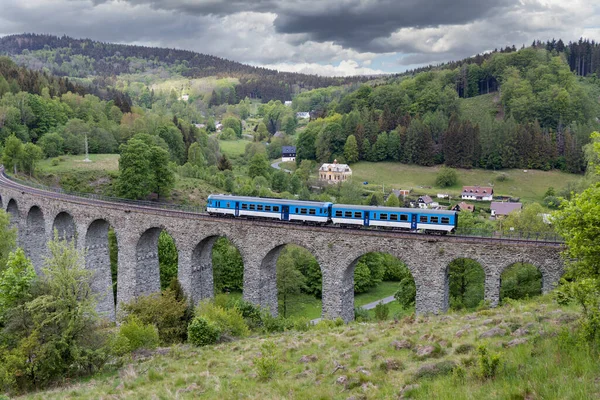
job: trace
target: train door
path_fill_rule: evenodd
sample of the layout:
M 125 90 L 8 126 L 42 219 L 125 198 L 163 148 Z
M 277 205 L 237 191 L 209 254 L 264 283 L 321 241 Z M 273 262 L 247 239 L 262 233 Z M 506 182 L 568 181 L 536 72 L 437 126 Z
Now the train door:
M 289 219 L 289 206 L 287 205 L 283 205 L 282 208 L 282 212 L 281 219 L 285 221 L 288 221 Z
M 411 214 L 411 229 L 412 231 L 416 231 L 417 229 L 417 214 Z
M 239 202 L 235 202 L 235 216 L 238 217 L 239 215 L 240 204 Z
M 369 226 L 370 222 L 369 218 L 370 216 L 369 217 L 370 212 L 368 211 L 364 211 L 364 226 Z

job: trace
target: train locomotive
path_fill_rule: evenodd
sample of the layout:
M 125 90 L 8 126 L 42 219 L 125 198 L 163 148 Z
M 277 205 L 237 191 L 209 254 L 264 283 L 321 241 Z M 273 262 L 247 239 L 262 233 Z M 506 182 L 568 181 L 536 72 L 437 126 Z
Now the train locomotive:
M 356 205 L 336 204 L 329 202 L 324 202 L 278 199 L 228 195 L 209 195 L 207 203 L 207 211 L 210 215 L 298 222 L 321 225 L 330 225 L 346 227 L 371 227 L 429 233 L 444 234 L 455 231 L 458 221 L 458 213 L 454 211 Z

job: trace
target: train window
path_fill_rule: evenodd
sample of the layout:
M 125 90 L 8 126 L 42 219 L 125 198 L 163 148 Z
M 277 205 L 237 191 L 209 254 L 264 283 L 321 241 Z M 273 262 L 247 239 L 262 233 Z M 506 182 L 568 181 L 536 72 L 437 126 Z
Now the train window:
M 248 205 L 244 203 L 241 205 L 242 210 L 246 210 L 248 209 Z
M 335 215 L 337 217 L 342 217 L 343 213 L 341 210 L 336 210 Z
M 448 224 L 450 223 L 450 219 L 447 217 L 442 217 L 441 219 L 441 223 L 444 224 Z
M 271 206 L 270 205 L 266 205 L 265 207 L 265 211 L 271 211 Z
M 309 209 L 309 214 L 312 215 L 316 215 L 316 210 L 314 209 Z
M 226 208 L 230 208 L 230 203 L 228 203 L 230 202 L 226 203 Z
M 305 215 L 307 214 L 307 210 L 306 208 L 302 208 L 301 210 L 300 208 L 300 213 Z
M 279 206 L 273 206 L 273 211 L 275 212 L 279 212 Z
M 344 217 L 347 218 L 351 218 L 352 216 L 352 212 L 350 211 L 345 211 L 344 213 Z
M 362 217 L 361 212 L 355 212 L 354 215 L 355 218 L 360 218 Z
M 400 221 L 408 221 L 408 215 L 404 214 L 401 214 L 400 217 Z
M 254 204 L 250 204 L 249 207 L 250 210 L 255 210 L 255 205 Z
M 381 214 L 380 215 L 380 220 L 387 220 L 388 218 L 388 214 L 383 213 Z
M 437 223 L 439 222 L 439 218 L 437 217 L 432 217 L 434 216 L 430 217 L 430 222 L 433 223 Z
M 398 219 L 398 215 L 396 214 L 390 214 L 390 220 L 393 221 L 397 221 Z
M 427 223 L 427 218 L 429 217 L 425 216 L 420 216 L 420 218 L 419 222 L 423 223 Z
M 258 211 L 262 211 L 263 209 L 263 205 L 257 205 L 257 209 Z

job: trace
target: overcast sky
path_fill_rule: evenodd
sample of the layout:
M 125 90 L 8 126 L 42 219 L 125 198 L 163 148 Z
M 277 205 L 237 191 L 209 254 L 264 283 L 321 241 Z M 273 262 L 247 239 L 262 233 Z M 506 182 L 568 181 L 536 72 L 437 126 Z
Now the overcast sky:
M 562 38 L 567 41 L 585 37 L 600 41 L 600 0 L 275 0 L 0 0 L 0 35 L 29 32 L 48 33 L 113 42 L 188 49 L 241 62 L 283 70 L 333 75 L 368 74 L 386 72 L 399 72 L 420 65 L 457 59 L 508 45 L 530 44 L 534 39 Z

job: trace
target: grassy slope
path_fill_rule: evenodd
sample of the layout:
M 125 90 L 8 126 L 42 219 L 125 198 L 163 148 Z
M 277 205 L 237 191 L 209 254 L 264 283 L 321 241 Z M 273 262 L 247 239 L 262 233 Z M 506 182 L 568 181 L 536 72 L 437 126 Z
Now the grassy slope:
M 489 115 L 493 117 L 496 117 L 499 110 L 497 103 L 499 96 L 497 92 L 464 99 L 463 98 L 459 99 L 459 105 L 461 113 L 464 117 L 472 121 L 478 121 L 484 118 L 485 115 Z
M 427 194 L 434 195 L 438 193 L 448 193 L 456 199 L 460 194 L 462 185 L 485 185 L 494 184 L 495 195 L 508 195 L 520 198 L 525 201 L 536 201 L 541 202 L 548 187 L 552 186 L 558 191 L 566 187 L 568 183 L 578 181 L 582 176 L 556 171 L 522 170 L 518 169 L 497 171 L 478 169 L 458 169 L 459 180 L 458 184 L 450 188 L 440 189 L 435 187 L 435 179 L 440 167 L 425 167 L 389 162 L 372 163 L 368 162 L 360 162 L 352 165 L 353 175 L 353 180 L 360 182 L 367 181 L 371 184 L 381 185 L 385 184 L 387 190 L 392 188 L 401 189 L 412 189 L 415 194 Z M 509 179 L 500 183 L 497 178 L 500 173 L 508 174 Z
M 219 140 L 219 144 L 220 146 L 221 152 L 229 156 L 239 156 L 244 154 L 246 145 L 252 141 L 241 139 L 239 140 Z
M 412 399 L 578 399 L 597 398 L 600 394 L 600 382 L 597 378 L 600 365 L 597 357 L 555 335 L 574 315 L 572 309 L 560 309 L 546 298 L 471 314 L 454 313 L 446 316 L 419 317 L 414 321 L 408 318 L 396 323 L 392 322 L 360 324 L 355 323 L 331 329 L 315 328 L 306 333 L 291 332 L 266 337 L 259 337 L 203 348 L 184 346 L 172 348 L 168 354 L 131 362 L 117 372 L 110 372 L 71 386 L 43 392 L 28 397 L 37 399 L 155 398 L 284 399 L 345 399 L 352 398 L 384 399 L 397 398 L 404 385 L 416 383 L 420 386 L 410 391 Z M 459 355 L 455 350 L 462 344 L 486 344 L 490 350 L 501 354 L 501 365 L 496 379 L 483 380 L 474 376 L 477 369 L 474 353 Z M 261 354 L 261 344 L 267 340 L 274 342 L 278 348 L 275 360 L 277 370 L 271 381 L 261 381 L 257 376 L 257 361 Z M 480 340 L 479 335 L 495 326 L 513 330 L 531 323 L 525 336 L 528 342 L 512 348 L 502 347 L 513 338 L 508 335 Z M 394 340 L 410 339 L 417 345 L 440 344 L 441 353 L 438 358 L 420 359 L 409 349 L 397 350 L 391 345 Z M 453 361 L 463 366 L 463 373 L 439 374 L 433 377 L 417 377 L 417 370 L 442 361 Z M 386 360 L 402 366 L 397 370 L 385 370 Z M 304 356 L 314 356 L 314 360 L 305 363 L 298 361 Z M 468 329 L 465 335 L 457 338 L 456 331 Z

